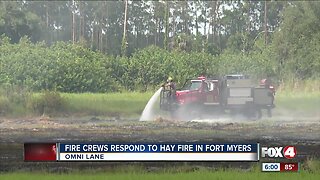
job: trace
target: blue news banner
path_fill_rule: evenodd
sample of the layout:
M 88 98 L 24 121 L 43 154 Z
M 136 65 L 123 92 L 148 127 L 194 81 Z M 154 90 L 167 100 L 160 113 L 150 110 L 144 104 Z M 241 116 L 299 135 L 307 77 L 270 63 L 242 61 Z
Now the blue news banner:
M 228 144 L 206 143 L 174 143 L 170 144 L 150 143 L 139 144 L 127 143 L 84 143 L 57 143 L 57 160 L 60 161 L 259 161 L 259 156 L 258 152 L 259 147 L 259 143 L 251 144 L 238 144 L 232 143 Z

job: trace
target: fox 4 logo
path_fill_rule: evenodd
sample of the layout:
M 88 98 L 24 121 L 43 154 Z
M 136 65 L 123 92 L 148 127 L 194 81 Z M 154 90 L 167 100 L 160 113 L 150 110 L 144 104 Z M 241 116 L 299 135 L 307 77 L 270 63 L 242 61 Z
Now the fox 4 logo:
M 261 157 L 279 158 L 283 158 L 284 157 L 288 159 L 291 159 L 295 157 L 297 153 L 297 151 L 295 147 L 293 146 L 288 146 L 284 147 L 262 147 L 261 150 Z

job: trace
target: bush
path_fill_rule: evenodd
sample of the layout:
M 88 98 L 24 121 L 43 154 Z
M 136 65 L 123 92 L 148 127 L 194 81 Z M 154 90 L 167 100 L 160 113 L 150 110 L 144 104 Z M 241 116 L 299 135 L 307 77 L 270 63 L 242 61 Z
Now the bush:
M 28 109 L 26 108 L 26 104 L 28 103 L 30 96 L 31 93 L 25 88 L 20 86 L 10 85 L 5 85 L 7 86 L 2 86 L 0 89 L 0 114 L 3 115 L 8 115 L 8 114 L 16 116 L 24 115 L 28 113 Z
M 4 115 L 8 113 L 10 109 L 10 102 L 7 97 L 1 96 L 0 97 L 0 115 Z
M 316 173 L 320 171 L 320 160 L 318 160 L 314 158 L 310 158 L 308 159 L 304 162 L 302 166 L 304 167 L 302 168 L 310 172 Z
M 107 92 L 114 91 L 117 85 L 112 77 L 112 57 L 107 57 L 102 54 L 83 47 L 80 45 L 76 45 L 60 42 L 56 43 L 50 47 L 47 47 L 40 43 L 34 44 L 23 38 L 19 44 L 7 44 L 5 43 L 0 45 L 0 84 L 6 84 L 24 86 L 33 91 L 49 90 L 53 91 L 70 92 Z
M 63 98 L 60 94 L 60 93 L 53 91 L 45 91 L 41 94 L 34 95 L 34 96 L 31 100 L 29 105 L 32 108 L 33 112 L 44 115 L 44 114 L 48 115 L 52 115 L 58 113 L 64 112 L 67 106 L 67 100 Z

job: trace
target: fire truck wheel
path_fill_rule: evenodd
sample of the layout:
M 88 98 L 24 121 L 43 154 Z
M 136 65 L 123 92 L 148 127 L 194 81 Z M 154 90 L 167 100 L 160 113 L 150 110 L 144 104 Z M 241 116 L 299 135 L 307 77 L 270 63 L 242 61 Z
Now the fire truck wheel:
M 268 117 L 272 117 L 272 113 L 270 107 L 269 109 L 268 107 L 267 112 Z
M 247 118 L 251 119 L 252 120 L 256 120 L 261 119 L 262 115 L 262 112 L 260 108 L 256 108 L 250 107 L 252 108 L 247 109 L 245 114 Z
M 263 118 L 262 117 L 262 112 L 260 108 L 256 110 L 258 120 L 259 119 Z

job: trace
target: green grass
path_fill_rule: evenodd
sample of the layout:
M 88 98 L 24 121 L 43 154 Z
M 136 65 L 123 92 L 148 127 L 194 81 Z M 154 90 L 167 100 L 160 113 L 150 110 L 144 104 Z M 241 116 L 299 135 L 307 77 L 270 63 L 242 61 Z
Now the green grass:
M 238 170 L 222 170 L 214 171 L 202 170 L 191 172 L 168 173 L 164 172 L 158 173 L 135 172 L 121 173 L 81 173 L 59 174 L 37 173 L 11 173 L 1 174 L 0 177 L 1 180 L 31 180 L 35 179 L 50 180 L 63 179 L 68 180 L 72 180 L 76 179 L 79 180 L 98 179 L 96 180 L 103 179 L 144 180 L 145 179 L 161 180 L 178 179 L 191 180 L 198 179 L 196 180 L 212 179 L 243 180 L 250 180 L 263 179 L 261 180 L 277 179 L 284 180 L 289 179 L 291 180 L 306 179 L 310 180 L 315 179 L 320 179 L 320 173 L 299 172 L 291 173 L 267 172 L 246 172 Z
M 277 93 L 275 99 L 275 103 L 277 107 L 277 108 L 294 111 L 303 111 L 314 112 L 318 112 L 318 111 L 320 107 L 320 92 L 302 92 L 296 93 L 298 92 L 282 91 L 284 92 Z
M 133 92 L 131 93 L 120 93 L 98 94 L 89 93 L 77 94 L 71 94 L 63 93 L 61 97 L 65 97 L 68 103 L 68 107 L 67 111 L 71 113 L 78 114 L 114 115 L 130 116 L 135 115 L 140 115 L 145 106 L 149 99 L 152 95 L 152 93 L 139 93 Z
M 55 96 L 45 98 L 51 103 L 51 107 L 47 109 L 46 113 L 50 113 L 49 110 L 56 109 L 54 113 L 47 115 L 56 116 L 66 115 L 85 116 L 110 116 L 133 117 L 137 117 L 140 115 L 148 101 L 154 92 L 139 93 L 137 92 L 127 92 L 125 93 L 83 93 L 79 94 L 73 93 L 61 93 L 60 95 L 65 102 L 62 108 L 60 106 L 59 101 L 55 101 Z M 313 116 L 317 114 L 320 106 L 320 92 L 316 91 L 293 91 L 283 90 L 276 93 L 275 103 L 276 107 L 275 111 L 288 113 L 293 112 L 306 112 Z M 0 96 L 0 115 L 15 117 L 28 116 L 35 116 L 42 115 L 43 109 L 41 103 L 42 102 L 41 98 L 45 97 L 40 93 L 34 93 L 31 95 L 24 95 L 20 96 L 16 94 L 9 97 Z
M 66 111 L 71 114 L 88 115 L 126 116 L 139 116 L 147 103 L 149 99 L 153 94 L 153 92 L 142 93 L 133 92 L 129 93 L 119 93 L 97 94 L 90 93 L 76 94 L 71 94 L 63 93 L 62 96 L 67 100 L 68 104 Z M 275 102 L 278 110 L 297 111 L 305 111 L 313 113 L 311 114 L 317 113 L 320 106 L 320 92 L 314 92 L 310 93 L 304 92 L 288 92 L 283 91 L 276 94 L 276 98 Z
M 23 94 L 21 95 L 13 94 L 8 97 L 0 95 L 0 115 L 12 117 L 31 116 L 43 115 L 43 111 L 48 115 L 56 116 L 67 115 L 77 115 L 81 116 L 92 115 L 96 116 L 100 115 L 105 116 L 122 116 L 129 117 L 133 116 L 136 117 L 140 115 L 149 99 L 153 94 L 153 92 L 140 93 L 136 92 L 128 92 L 124 93 L 83 93 L 79 94 L 73 93 L 60 93 L 61 99 L 55 94 L 48 93 L 47 96 L 42 93 Z M 44 104 L 50 105 L 44 111 L 43 108 Z

